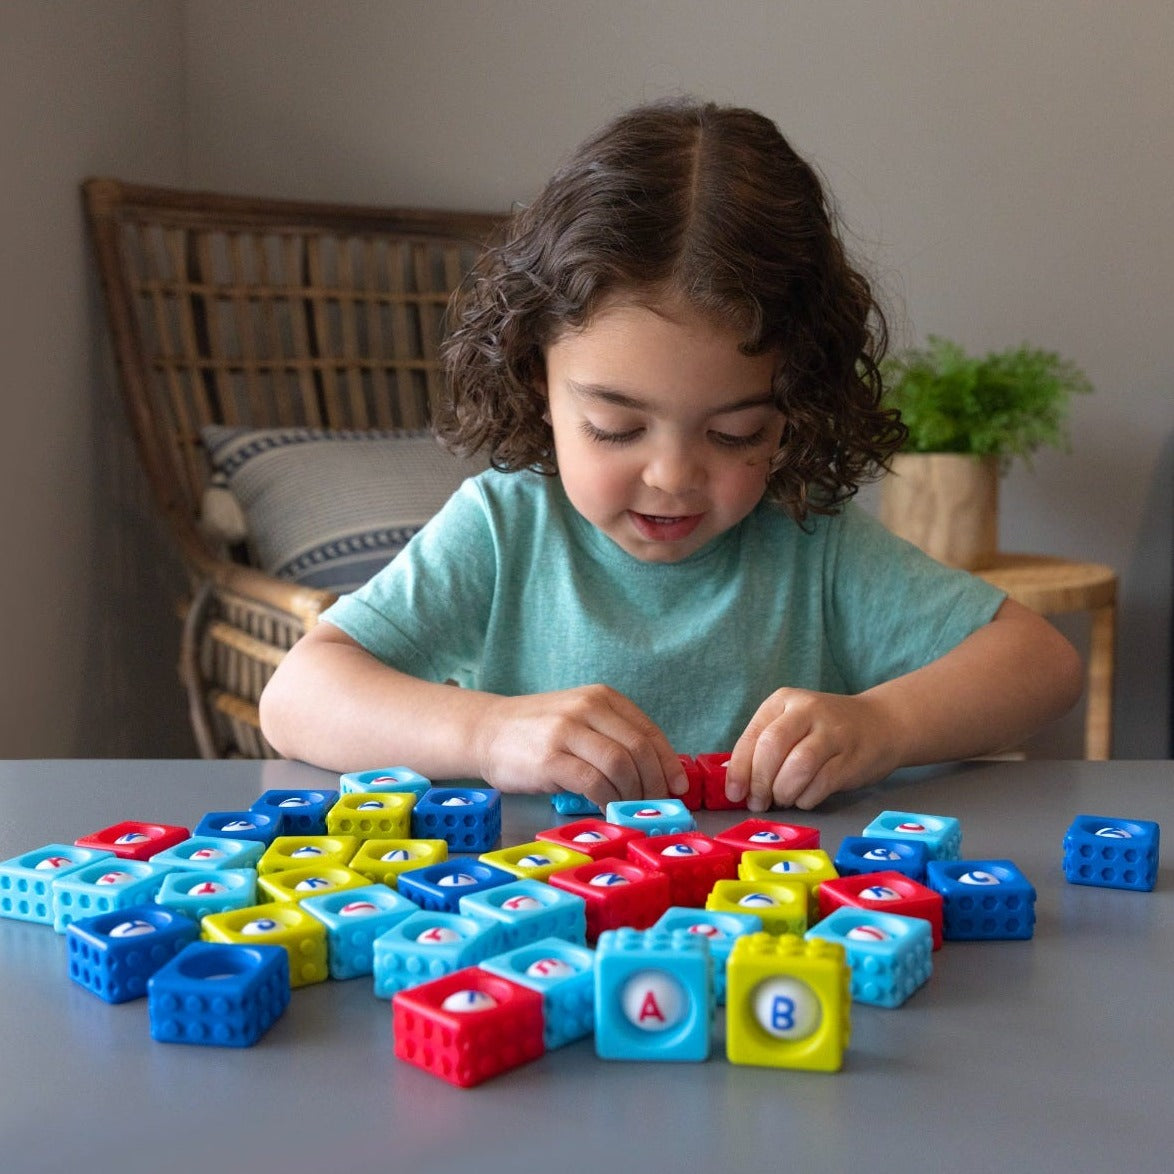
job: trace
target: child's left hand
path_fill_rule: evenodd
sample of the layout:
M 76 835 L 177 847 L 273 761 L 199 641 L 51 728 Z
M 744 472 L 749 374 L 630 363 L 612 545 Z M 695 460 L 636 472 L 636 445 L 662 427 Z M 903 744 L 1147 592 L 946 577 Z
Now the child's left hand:
M 899 736 L 884 705 L 867 695 L 844 696 L 784 687 L 765 700 L 734 747 L 727 770 L 726 797 L 734 803 L 746 798 L 749 811 L 762 812 L 772 806 L 810 809 L 835 792 L 878 781 L 900 765 Z

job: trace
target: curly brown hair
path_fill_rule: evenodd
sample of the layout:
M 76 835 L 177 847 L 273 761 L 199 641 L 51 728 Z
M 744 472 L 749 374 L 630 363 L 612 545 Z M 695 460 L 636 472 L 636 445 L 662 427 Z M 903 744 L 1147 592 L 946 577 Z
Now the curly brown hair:
M 618 294 L 655 301 L 670 294 L 743 335 L 747 355 L 776 349 L 781 359 L 772 390 L 786 426 L 768 478 L 767 495 L 799 522 L 810 512 L 833 513 L 886 465 L 905 437 L 898 413 L 881 406 L 882 382 L 878 367 L 887 347 L 887 326 L 868 281 L 850 262 L 839 235 L 834 209 L 817 175 L 766 117 L 748 109 L 671 100 L 639 107 L 615 119 L 575 151 L 530 205 L 517 212 L 453 297 L 443 353 L 450 396 L 437 420 L 437 434 L 453 451 L 485 451 L 496 469 L 557 473 L 542 387 L 545 349 L 565 331 L 585 325 L 602 302 Z

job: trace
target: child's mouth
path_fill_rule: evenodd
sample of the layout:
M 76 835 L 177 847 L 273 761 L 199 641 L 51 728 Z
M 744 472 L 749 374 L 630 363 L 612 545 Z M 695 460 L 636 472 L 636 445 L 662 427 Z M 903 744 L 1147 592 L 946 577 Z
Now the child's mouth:
M 666 542 L 679 541 L 689 536 L 701 522 L 703 514 L 668 516 L 652 515 L 629 511 L 634 525 L 641 536 L 648 540 Z

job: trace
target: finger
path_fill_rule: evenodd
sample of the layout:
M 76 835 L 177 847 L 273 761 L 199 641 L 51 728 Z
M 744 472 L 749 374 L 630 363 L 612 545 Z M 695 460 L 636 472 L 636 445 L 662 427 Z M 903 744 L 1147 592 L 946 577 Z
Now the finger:
M 809 731 L 805 725 L 801 725 L 795 713 L 785 712 L 770 724 L 760 735 L 755 744 L 751 766 L 749 791 L 747 797 L 747 809 L 753 812 L 763 812 L 768 810 L 779 794 L 776 785 L 776 781 L 796 747 Z
M 633 798 L 658 798 L 670 793 L 683 794 L 689 786 L 679 757 L 662 731 L 635 703 L 622 694 L 614 693 L 609 699 L 609 706 L 620 720 L 618 724 L 602 722 L 598 728 L 621 744 L 627 751 L 636 768 L 639 791 Z
M 817 734 L 811 734 L 798 742 L 792 749 L 776 774 L 772 790 L 774 800 L 777 806 L 814 806 L 823 796 L 822 790 L 834 770 L 832 764 L 836 756 L 826 741 Z
M 817 772 L 807 785 L 800 789 L 791 800 L 794 807 L 804 810 L 811 810 L 840 788 L 840 776 L 842 761 L 840 756 L 832 756 Z
M 572 753 L 562 753 L 554 756 L 549 765 L 553 790 L 578 794 L 594 803 L 603 811 L 609 802 L 618 801 L 624 797 L 611 780 L 589 762 Z

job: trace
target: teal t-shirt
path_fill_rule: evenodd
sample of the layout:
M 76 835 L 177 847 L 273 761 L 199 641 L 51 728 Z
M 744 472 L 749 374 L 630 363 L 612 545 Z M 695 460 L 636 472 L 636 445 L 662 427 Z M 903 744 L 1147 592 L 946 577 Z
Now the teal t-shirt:
M 784 685 L 850 695 L 920 667 L 946 652 L 993 617 L 1004 596 L 984 581 L 936 563 L 852 504 L 833 517 L 813 517 L 802 527 L 765 501 L 742 522 L 681 563 L 657 564 L 636 560 L 576 513 L 556 477 L 491 471 L 469 480 L 389 564 L 360 589 L 340 599 L 323 616 L 384 662 L 414 676 L 511 696 L 605 683 L 629 697 L 659 725 L 679 754 L 729 751 L 763 700 Z

